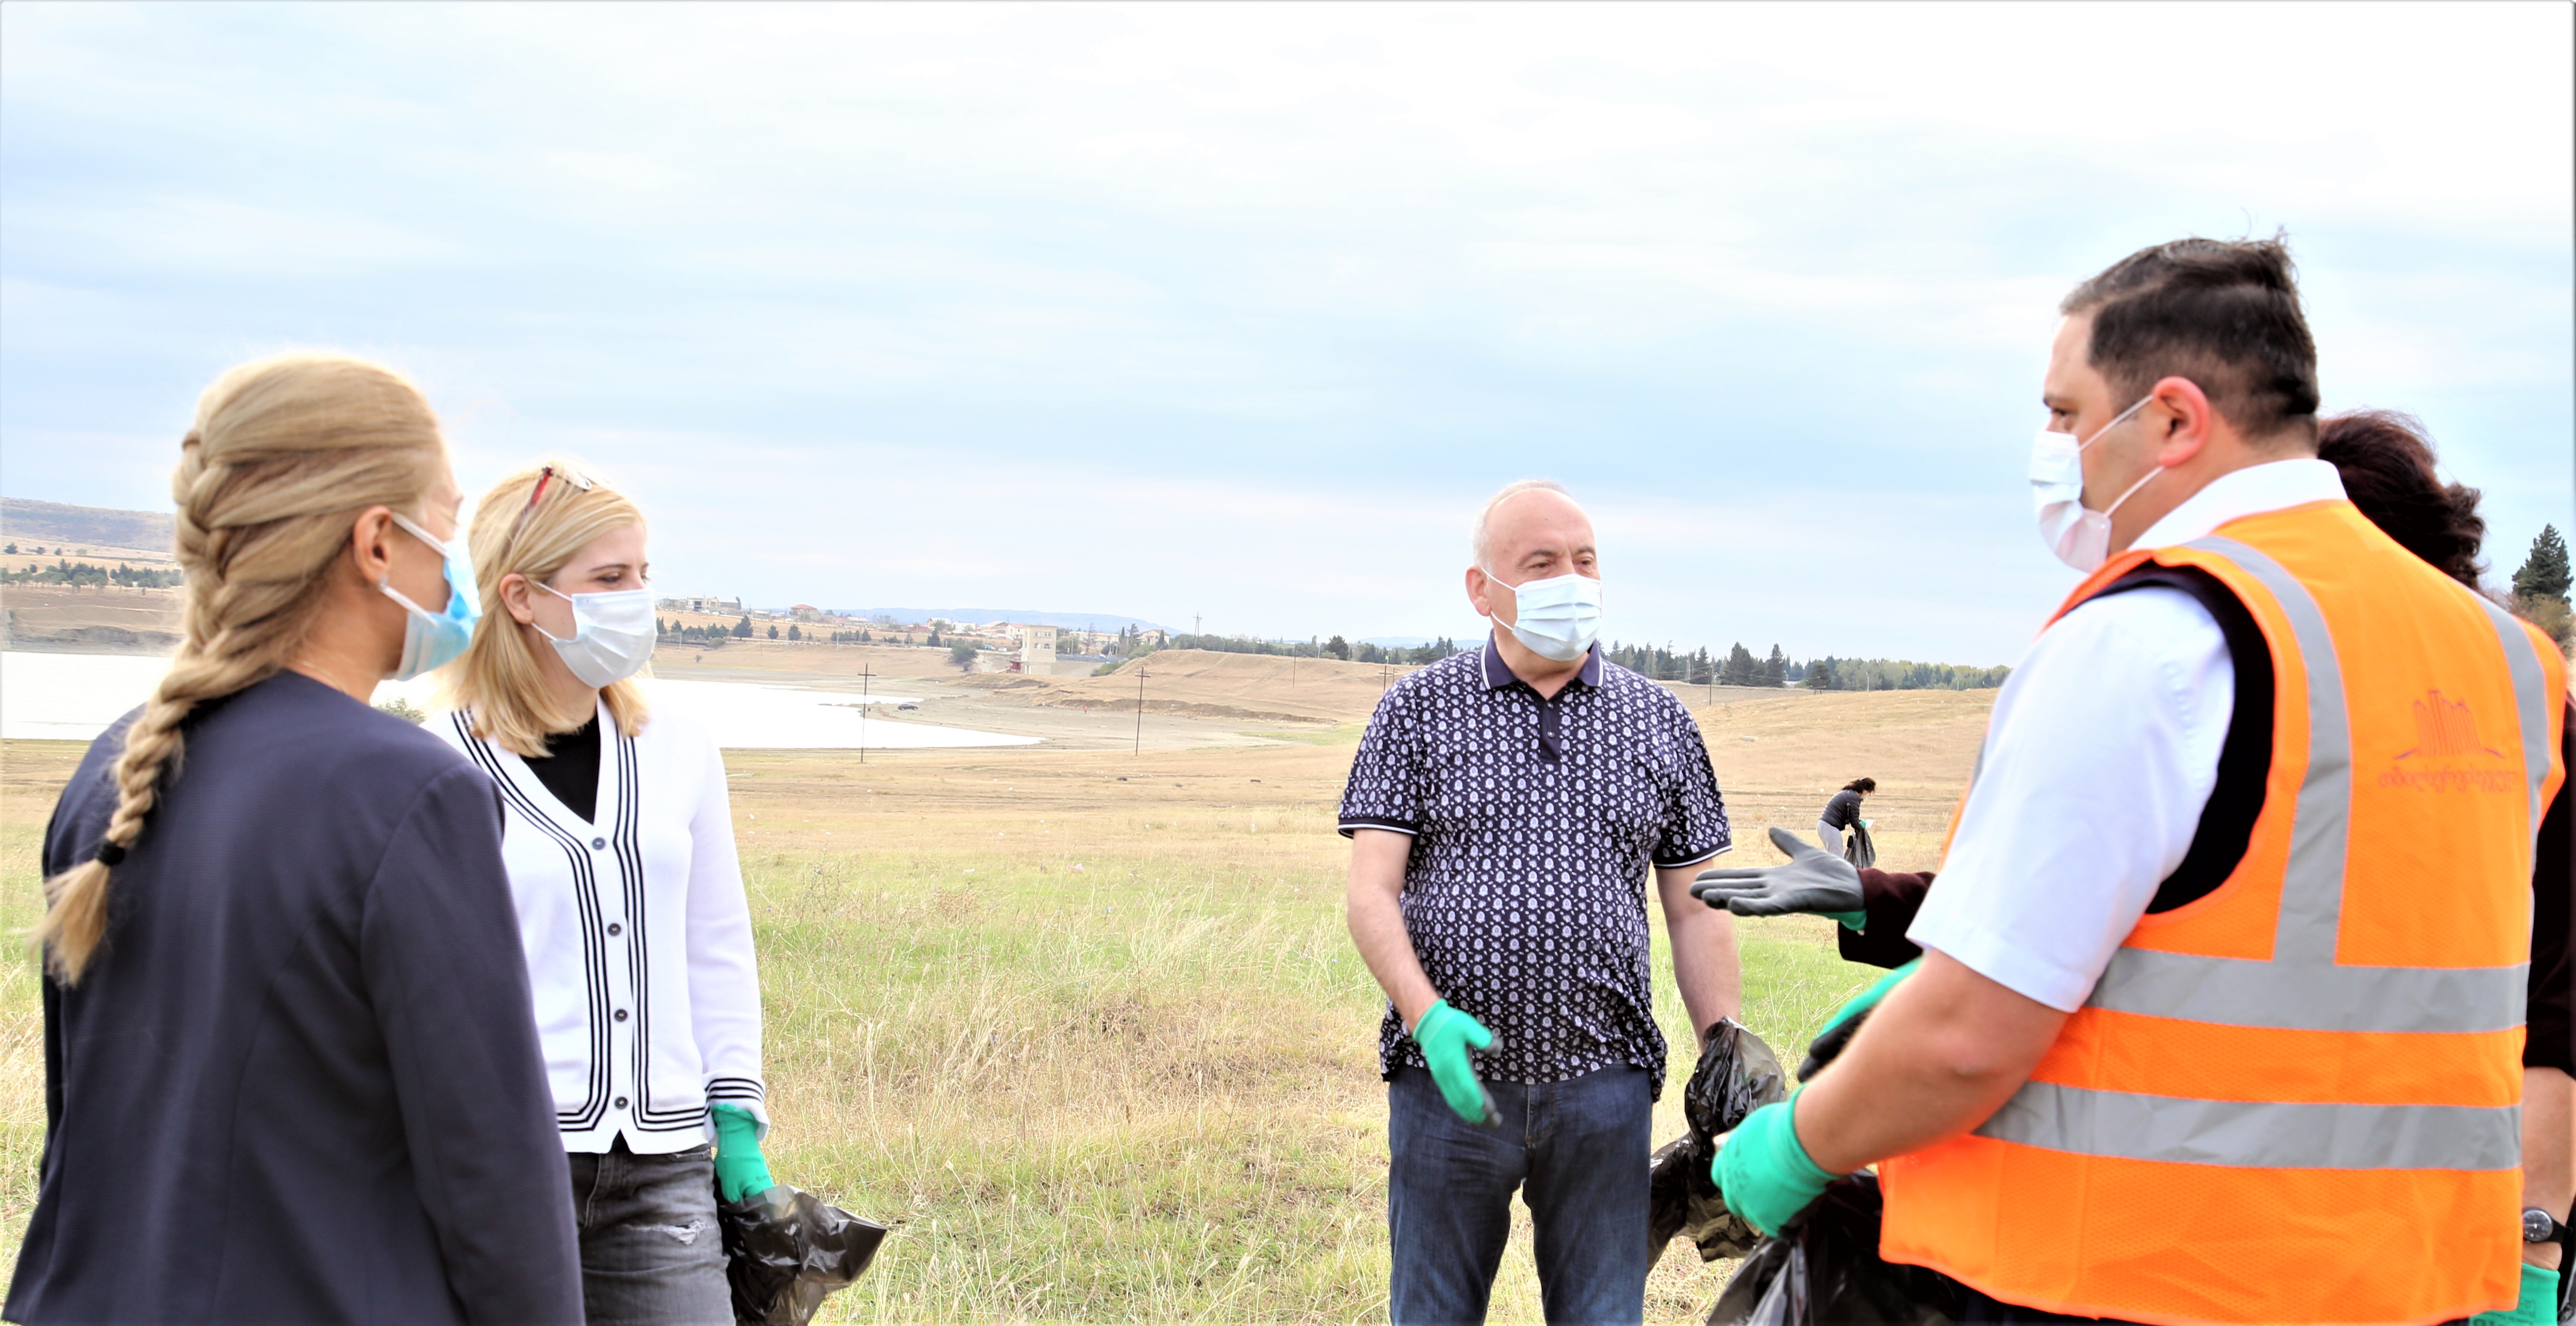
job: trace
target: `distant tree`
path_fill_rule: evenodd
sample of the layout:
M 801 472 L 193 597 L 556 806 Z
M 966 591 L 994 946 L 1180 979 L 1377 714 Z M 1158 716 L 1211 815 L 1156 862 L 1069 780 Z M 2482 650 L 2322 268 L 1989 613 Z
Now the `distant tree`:
M 776 640 L 780 638 L 780 631 L 777 625 L 773 623 L 767 627 L 767 636 L 769 639 Z
M 867 643 L 871 641 L 872 637 L 870 631 L 863 629 L 857 633 L 857 640 L 861 643 Z
M 6 545 L 5 550 L 0 550 L 9 555 L 17 555 L 19 550 L 16 544 L 13 542 Z
M 1836 688 L 1834 673 L 1829 659 L 1813 661 L 1809 664 L 1804 682 L 1805 688 L 1817 690 L 1831 690 Z
M 1706 648 L 1702 647 L 1689 657 L 1685 680 L 1690 685 L 1707 685 L 1715 678 L 1715 665 Z
M 787 629 L 787 639 L 790 641 L 796 641 L 802 638 L 798 626 L 791 623 Z
M 731 633 L 738 638 L 750 638 L 753 634 L 753 629 L 750 618 L 746 612 L 740 619 Z
M 935 624 L 930 630 L 925 641 L 926 646 L 934 649 L 942 647 L 943 642 Z
M 1352 649 L 1348 642 L 1339 634 L 1329 638 L 1322 647 L 1325 654 L 1344 661 L 1349 661 L 1352 657 Z
M 977 650 L 971 643 L 957 642 L 950 647 L 949 658 L 962 671 L 972 671 L 975 664 Z
M 2571 581 L 2571 570 L 2567 544 L 2553 525 L 2546 525 L 2535 538 L 2526 561 L 2513 575 L 2512 588 L 2516 597 L 2525 600 L 2554 599 L 2567 604 Z
M 379 711 L 415 724 L 423 723 L 427 716 L 426 712 L 401 697 L 397 696 L 373 706 Z
M 1785 686 L 1787 682 L 1787 661 L 1779 645 L 1775 643 L 1764 665 L 1763 684 L 1775 688 Z
M 1740 641 L 1732 646 L 1720 675 L 1723 685 L 1750 687 L 1760 685 L 1761 665 Z

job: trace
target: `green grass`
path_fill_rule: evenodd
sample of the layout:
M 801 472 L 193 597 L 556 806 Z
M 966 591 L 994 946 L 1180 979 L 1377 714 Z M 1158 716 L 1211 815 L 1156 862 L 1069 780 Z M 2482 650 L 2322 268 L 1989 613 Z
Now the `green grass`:
M 1056 820 L 1049 840 L 1015 817 L 958 824 L 953 849 L 780 850 L 743 838 L 763 973 L 774 1172 L 894 1229 L 873 1271 L 827 1303 L 824 1320 L 1382 1321 L 1386 1279 L 1384 1097 L 1374 1062 L 1380 997 L 1342 928 L 1340 844 L 1300 815 L 1293 826 L 1233 810 L 1141 808 L 1149 823 Z M 1792 918 L 1745 929 L 1746 1022 L 1791 1058 L 1829 1011 L 1876 973 L 1837 960 L 1824 922 Z M 13 1250 L 31 1204 L 43 1130 L 41 1028 L 33 960 L 20 948 L 0 965 L 0 1244 Z M 0 926 L 20 934 L 36 917 L 38 828 L 50 796 L 0 826 Z M 1697 1320 L 1724 1278 L 1681 1247 L 1670 1249 L 1649 1285 L 1649 1320 Z M 1496 1320 L 1539 1318 L 1524 1217 L 1495 1293 Z M 1690 1041 L 1656 921 L 1658 1016 L 1674 1045 Z M 1677 1053 L 1654 1131 L 1659 1142 L 1680 1134 L 1679 1087 L 1691 1064 Z M 952 837 L 941 820 L 911 842 Z
M 767 990 L 774 1168 L 780 1176 L 896 1227 L 873 1273 L 830 1306 L 848 1320 L 1044 1318 L 1382 1320 L 1387 1258 L 1383 1221 L 1384 1100 L 1373 1057 L 1381 997 L 1343 932 L 1337 877 L 1209 881 L 1152 855 L 1086 857 L 1083 876 L 1042 860 L 1014 867 L 964 853 L 879 855 L 782 852 L 747 861 Z M 1748 1026 L 1791 1048 L 1872 973 L 1839 962 L 1816 924 L 1789 921 L 1745 939 Z M 1695 1319 L 1722 1280 L 1681 1248 L 1659 1270 L 1652 1316 Z M 1536 1319 L 1536 1288 L 1524 1247 L 1507 1260 L 1496 1317 Z M 1658 923 L 1658 1014 L 1674 1044 L 1690 1044 L 1688 1022 L 1670 982 Z M 1660 1140 L 1680 1133 L 1678 1084 L 1690 1065 L 1678 1055 L 1656 1128 Z

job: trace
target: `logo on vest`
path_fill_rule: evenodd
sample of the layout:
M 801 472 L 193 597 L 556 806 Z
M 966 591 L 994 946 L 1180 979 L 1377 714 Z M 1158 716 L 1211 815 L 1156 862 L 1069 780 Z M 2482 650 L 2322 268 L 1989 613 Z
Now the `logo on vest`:
M 2474 714 L 2466 703 L 2448 699 L 2435 689 L 2413 705 L 2417 745 L 2396 755 L 2393 767 L 2378 776 L 2380 786 L 2435 792 L 2448 791 L 2510 792 L 2522 790 L 2519 771 L 2500 767 L 2473 767 L 2489 760 L 2503 761 L 2503 752 L 2484 745 Z

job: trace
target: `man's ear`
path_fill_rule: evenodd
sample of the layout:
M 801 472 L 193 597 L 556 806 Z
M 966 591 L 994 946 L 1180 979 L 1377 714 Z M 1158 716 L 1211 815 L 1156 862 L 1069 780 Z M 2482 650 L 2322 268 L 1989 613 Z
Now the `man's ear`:
M 1465 588 L 1471 604 L 1481 616 L 1490 616 L 1492 608 L 1490 600 L 1490 579 L 1480 567 L 1470 566 L 1465 573 Z
M 2154 406 L 2163 416 L 2163 430 L 2155 440 L 2157 465 L 2168 468 L 2185 464 L 2201 453 L 2222 422 L 2200 385 L 2186 377 L 2169 376 L 2159 380 L 2150 391 Z

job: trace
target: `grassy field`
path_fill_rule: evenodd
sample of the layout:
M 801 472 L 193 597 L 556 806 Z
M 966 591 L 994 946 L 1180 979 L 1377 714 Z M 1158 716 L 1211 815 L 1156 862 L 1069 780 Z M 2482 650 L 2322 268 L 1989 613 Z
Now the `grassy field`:
M 831 1320 L 1376 1320 L 1384 1317 L 1384 1097 L 1373 1059 L 1380 995 L 1350 948 L 1339 912 L 1346 848 L 1330 826 L 1354 732 L 1267 749 L 1128 755 L 1031 749 L 903 753 L 733 752 L 727 757 L 763 968 L 775 1172 L 895 1228 L 875 1271 L 826 1308 Z M 1926 865 L 1991 695 L 1781 696 L 1701 711 L 1746 858 L 1770 859 L 1765 823 L 1811 827 L 1824 786 L 1869 771 L 1890 787 L 1871 803 L 1890 865 Z M 1743 927 L 1748 1024 L 1781 1047 L 1793 1046 L 1872 973 L 1836 959 L 1827 922 L 1799 918 Z M 0 978 L 0 1244 L 14 1248 L 29 1205 L 42 1128 L 40 1028 L 31 962 L 20 955 Z M 21 932 L 35 913 L 37 839 L 76 746 L 12 741 L 0 756 L 0 923 Z M 1724 1278 L 1683 1246 L 1669 1250 L 1650 1283 L 1649 1320 L 1697 1320 Z M 1496 1320 L 1539 1319 L 1524 1222 L 1497 1289 Z M 1677 1046 L 1691 1035 L 1665 966 L 1657 919 L 1659 1014 Z M 1677 1055 L 1655 1136 L 1676 1137 L 1687 1053 Z

